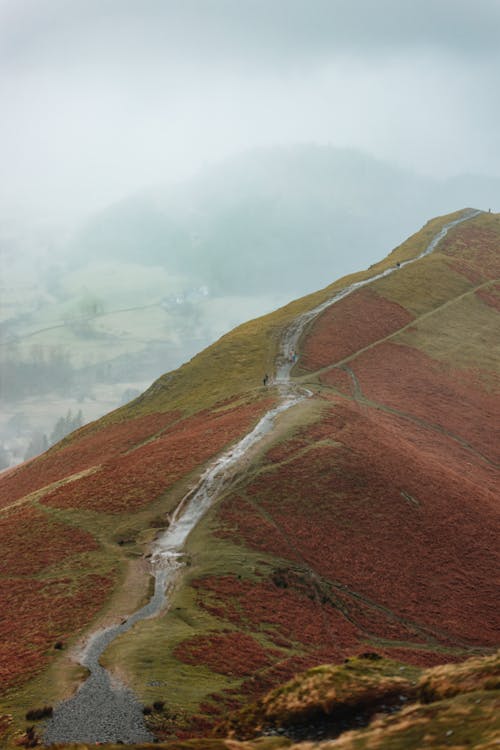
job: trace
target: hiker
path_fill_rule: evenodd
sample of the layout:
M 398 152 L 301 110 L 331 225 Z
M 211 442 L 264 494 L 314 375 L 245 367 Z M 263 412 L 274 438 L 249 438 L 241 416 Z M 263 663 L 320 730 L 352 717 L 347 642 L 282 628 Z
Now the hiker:
M 266 373 L 263 379 L 263 385 L 266 386 L 267 386 L 269 378 L 268 374 Z
M 397 268 L 400 268 L 400 262 L 397 262 L 396 265 Z

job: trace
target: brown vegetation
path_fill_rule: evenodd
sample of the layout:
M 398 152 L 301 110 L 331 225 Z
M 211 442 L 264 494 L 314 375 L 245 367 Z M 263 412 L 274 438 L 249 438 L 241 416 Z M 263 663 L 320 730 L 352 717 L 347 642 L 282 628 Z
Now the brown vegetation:
M 194 468 L 206 461 L 230 442 L 248 430 L 250 426 L 269 405 L 269 399 L 244 405 L 203 412 L 178 422 L 174 428 L 167 429 L 163 435 L 128 453 L 107 460 L 99 471 L 82 477 L 67 485 L 60 486 L 45 495 L 41 501 L 45 505 L 58 508 L 80 508 L 110 513 L 129 512 L 151 503 L 164 491 Z
M 301 359 L 301 367 L 307 370 L 313 371 L 329 365 L 355 353 L 372 342 L 385 337 L 411 322 L 413 316 L 400 305 L 383 298 L 367 287 L 357 291 L 330 307 L 315 321 L 310 333 L 304 341 Z

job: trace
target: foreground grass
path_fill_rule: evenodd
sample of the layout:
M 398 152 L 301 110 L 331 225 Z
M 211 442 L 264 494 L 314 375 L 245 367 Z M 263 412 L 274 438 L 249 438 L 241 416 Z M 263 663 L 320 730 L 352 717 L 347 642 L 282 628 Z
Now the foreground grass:
M 473 747 L 477 750 L 492 750 L 497 747 L 500 733 L 500 653 L 486 657 L 471 659 L 461 664 L 447 665 L 422 671 L 403 663 L 377 658 L 376 654 L 367 654 L 362 658 L 350 659 L 339 665 L 325 665 L 303 673 L 264 696 L 256 703 L 228 716 L 213 733 L 199 739 L 154 744 L 144 743 L 129 746 L 131 750 L 149 750 L 156 746 L 168 750 L 277 750 L 281 747 L 324 750 L 411 750 Z M 9 717 L 0 717 L 0 730 L 8 747 L 33 746 L 29 741 L 37 732 L 13 734 Z M 87 750 L 88 744 L 58 745 L 61 750 Z M 307 743 L 298 745 L 292 738 L 298 730 Z M 319 740 L 316 735 L 321 729 L 327 736 L 339 738 Z M 351 730 L 362 719 L 367 724 L 366 728 Z M 112 750 L 123 745 L 106 745 Z M 274 731 L 279 731 L 279 736 L 268 736 Z M 164 708 L 158 705 L 158 715 Z

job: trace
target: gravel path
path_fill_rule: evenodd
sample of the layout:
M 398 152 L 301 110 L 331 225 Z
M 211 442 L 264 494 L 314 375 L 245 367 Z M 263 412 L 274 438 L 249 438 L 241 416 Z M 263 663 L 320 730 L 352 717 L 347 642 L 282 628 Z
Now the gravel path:
M 121 742 L 128 743 L 152 740 L 153 736 L 145 726 L 141 705 L 132 692 L 117 681 L 113 681 L 99 663 L 100 656 L 117 636 L 128 631 L 136 622 L 158 614 L 166 603 L 168 592 L 174 584 L 182 564 L 181 557 L 186 538 L 221 491 L 229 484 L 243 457 L 250 449 L 272 431 L 277 416 L 310 395 L 305 389 L 294 386 L 290 381 L 290 373 L 294 363 L 294 353 L 305 326 L 327 308 L 360 288 L 405 266 L 432 252 L 451 227 L 478 215 L 482 211 L 469 211 L 443 227 L 419 256 L 364 280 L 351 284 L 320 305 L 298 317 L 289 325 L 283 337 L 275 381 L 281 390 L 281 403 L 265 414 L 253 430 L 238 443 L 219 457 L 203 474 L 196 488 L 185 497 L 178 506 L 168 530 L 156 541 L 151 560 L 155 583 L 155 593 L 148 603 L 121 624 L 96 633 L 89 641 L 79 661 L 90 670 L 91 675 L 73 697 L 57 706 L 44 734 L 44 744 L 64 742 Z
M 144 723 L 142 709 L 132 692 L 122 686 L 113 687 L 105 670 L 101 667 L 90 675 L 90 677 L 74 697 L 62 704 L 56 709 L 44 735 L 45 744 L 64 742 L 118 742 L 131 743 L 145 741 L 153 741 L 153 736 L 147 729 Z
M 100 656 L 114 639 L 119 635 L 126 632 L 137 622 L 158 613 L 166 601 L 167 578 L 169 571 L 165 568 L 157 572 L 154 595 L 148 603 L 121 624 L 98 632 L 89 640 L 79 662 L 90 670 L 90 676 L 74 696 L 56 707 L 44 734 L 44 744 L 67 742 L 116 742 L 120 740 L 126 743 L 153 740 L 153 736 L 147 729 L 144 722 L 141 704 L 137 700 L 132 692 L 115 680 L 112 682 L 107 672 L 99 663 Z M 175 571 L 170 571 L 172 578 Z

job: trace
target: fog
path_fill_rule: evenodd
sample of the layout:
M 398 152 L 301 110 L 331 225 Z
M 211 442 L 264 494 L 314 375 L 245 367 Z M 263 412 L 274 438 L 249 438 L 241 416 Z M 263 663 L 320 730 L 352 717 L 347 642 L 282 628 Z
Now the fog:
M 500 5 L 496 0 L 379 0 L 70 0 L 0 0 L 0 264 L 0 397 L 2 404 L 0 439 L 12 464 L 30 453 L 29 443 L 41 450 L 65 428 L 96 417 L 132 397 L 164 371 L 174 368 L 233 326 L 376 261 L 433 216 L 467 206 L 500 209 L 499 98 L 498 94 Z
M 138 189 L 189 177 L 202 167 L 252 147 L 308 142 L 360 149 L 385 160 L 434 176 L 474 173 L 500 175 L 498 78 L 500 6 L 496 0 L 305 0 L 61 0 L 1 0 L 0 5 L 0 97 L 4 104 L 0 122 L 1 210 L 19 217 L 58 221 L 79 218 Z

